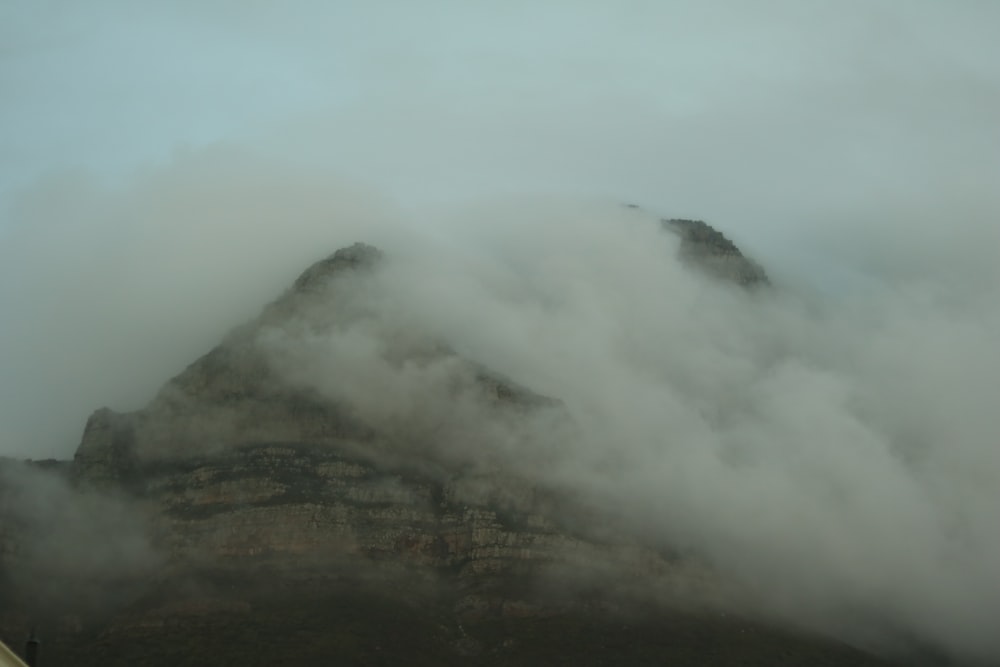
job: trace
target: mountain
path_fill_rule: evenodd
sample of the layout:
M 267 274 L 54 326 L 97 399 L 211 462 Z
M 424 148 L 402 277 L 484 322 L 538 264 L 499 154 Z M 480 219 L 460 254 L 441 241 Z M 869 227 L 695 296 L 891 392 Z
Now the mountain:
M 674 231 L 681 237 L 680 258 L 692 264 L 697 268 L 725 280 L 730 280 L 747 287 L 769 285 L 770 281 L 762 267 L 750 258 L 744 255 L 734 243 L 723 234 L 702 220 L 676 219 L 663 219 L 661 223 L 667 229 Z
M 167 383 L 146 407 L 130 414 L 98 409 L 89 419 L 73 461 L 0 461 L 0 637 L 16 647 L 31 626 L 40 628 L 43 665 L 359 664 L 512 665 L 546 664 L 877 665 L 889 663 L 835 640 L 751 614 L 702 560 L 616 527 L 613 513 L 533 474 L 532 467 L 498 451 L 545 451 L 544 433 L 572 434 L 575 426 L 558 397 L 546 397 L 463 356 L 442 337 L 393 321 L 378 298 L 389 258 L 373 246 L 354 244 L 309 267 L 282 296 Z M 680 236 L 681 259 L 714 276 L 750 288 L 769 285 L 764 271 L 706 223 L 669 219 L 662 227 Z M 352 340 L 364 333 L 347 351 L 324 349 L 337 363 L 321 368 L 307 351 L 327 344 L 334 334 Z

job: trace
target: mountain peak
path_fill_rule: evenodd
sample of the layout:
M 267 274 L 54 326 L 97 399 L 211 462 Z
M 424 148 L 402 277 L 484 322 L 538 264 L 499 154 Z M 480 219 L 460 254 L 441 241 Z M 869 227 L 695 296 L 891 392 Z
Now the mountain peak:
M 735 244 L 723 234 L 704 221 L 689 219 L 674 218 L 660 220 L 664 228 L 678 234 L 681 238 L 680 255 L 681 259 L 716 277 L 734 281 L 745 287 L 754 287 L 771 284 L 768 277 L 761 266 L 743 254 Z
M 357 242 L 352 245 L 338 250 L 328 257 L 315 263 L 303 272 L 295 282 L 293 288 L 297 292 L 309 292 L 316 291 L 323 282 L 336 273 L 348 269 L 370 268 L 377 264 L 383 257 L 383 253 L 375 247 L 361 242 Z

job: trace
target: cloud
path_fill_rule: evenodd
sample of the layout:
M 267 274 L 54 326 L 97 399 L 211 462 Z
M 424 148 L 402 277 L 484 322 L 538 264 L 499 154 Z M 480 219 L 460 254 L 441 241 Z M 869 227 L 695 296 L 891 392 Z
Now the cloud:
M 110 608 L 133 590 L 137 583 L 147 582 L 163 565 L 163 556 L 153 547 L 153 535 L 135 506 L 124 502 L 122 498 L 93 491 L 82 491 L 69 481 L 67 468 L 43 467 L 0 459 L 0 505 L 5 535 L 18 558 L 7 558 L 0 582 L 7 596 L 20 601 L 20 607 L 36 619 L 68 607 L 92 613 Z
M 445 241 L 423 240 L 391 253 L 377 281 L 355 288 L 369 315 L 288 339 L 272 329 L 264 338 L 276 365 L 296 382 L 311 385 L 376 425 L 397 424 L 410 440 L 435 439 L 439 454 L 498 465 L 552 487 L 569 490 L 648 542 L 702 557 L 746 590 L 757 610 L 826 629 L 858 641 L 926 641 L 965 657 L 995 657 L 999 650 L 991 624 L 1000 608 L 1000 535 L 995 522 L 1000 454 L 995 441 L 998 362 L 990 351 L 1000 332 L 1000 308 L 994 294 L 967 290 L 944 262 L 917 275 L 889 264 L 871 266 L 870 290 L 827 299 L 783 287 L 749 293 L 690 272 L 676 260 L 677 239 L 660 229 L 656 216 L 609 202 L 536 200 L 469 210 L 437 227 Z M 427 340 L 445 340 L 460 354 L 559 401 L 574 423 L 571 430 L 552 428 L 553 421 L 494 422 L 469 387 L 454 393 L 463 368 L 451 356 L 422 362 L 402 351 Z M 947 256 L 955 251 L 933 233 L 907 240 L 927 253 Z
M 316 256 L 363 236 L 378 242 L 393 220 L 392 203 L 368 189 L 322 171 L 301 172 L 278 161 L 260 159 L 242 149 L 222 146 L 195 153 L 179 152 L 168 168 L 152 168 L 136 175 L 126 187 L 109 186 L 84 173 L 68 173 L 46 179 L 21 197 L 11 217 L 13 228 L 0 248 L 0 300 L 7 314 L 0 329 L 1 454 L 39 457 L 72 455 L 89 412 L 103 405 L 135 410 L 151 398 L 160 385 L 214 345 L 232 326 L 255 315 L 263 303 L 277 294 Z

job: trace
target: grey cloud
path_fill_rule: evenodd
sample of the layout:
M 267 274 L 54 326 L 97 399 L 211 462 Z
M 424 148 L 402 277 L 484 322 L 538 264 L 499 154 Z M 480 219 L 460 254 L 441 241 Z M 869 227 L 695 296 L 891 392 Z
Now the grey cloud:
M 220 146 L 211 150 L 177 155 L 171 168 L 146 171 L 121 190 L 76 173 L 48 179 L 22 197 L 12 217 L 13 228 L 0 249 L 0 302 L 8 313 L 0 330 L 0 373 L 3 377 L 1 452 L 39 458 L 71 455 L 88 414 L 103 404 L 126 410 L 141 407 L 162 383 L 222 338 L 229 328 L 255 314 L 263 302 L 276 293 L 318 255 L 363 235 L 379 242 L 394 218 L 392 204 L 363 186 L 353 185 L 322 171 L 305 173 L 276 161 L 263 161 L 242 150 Z
M 391 349 L 408 337 L 441 336 L 463 355 L 561 401 L 575 425 L 572 430 L 550 430 L 551 422 L 523 423 L 528 433 L 508 433 L 508 438 L 471 437 L 450 455 L 493 460 L 554 487 L 572 489 L 647 539 L 701 555 L 744 588 L 757 610 L 844 633 L 855 640 L 923 638 L 969 658 L 997 655 L 991 620 L 999 610 L 1000 535 L 994 522 L 1000 454 L 995 445 L 998 364 L 990 349 L 1000 333 L 997 302 L 951 291 L 944 265 L 915 281 L 896 275 L 890 286 L 838 300 L 804 301 L 800 293 L 782 288 L 751 294 L 707 281 L 673 260 L 677 242 L 660 230 L 655 217 L 605 202 L 533 202 L 464 212 L 480 224 L 448 234 L 451 244 L 429 241 L 410 245 L 397 254 L 363 298 L 376 315 L 361 326 L 334 329 L 288 345 L 298 357 L 279 356 L 279 367 L 376 421 L 399 419 L 402 425 L 474 423 L 489 433 L 490 414 L 444 390 L 456 370 L 445 365 L 393 364 Z
M 153 546 L 153 537 L 139 510 L 118 497 L 79 489 L 69 481 L 67 467 L 57 468 L 0 460 L 0 541 L 7 550 L 1 586 L 26 600 L 31 614 L 44 614 L 61 607 L 101 609 L 123 594 L 127 595 L 129 586 L 149 579 L 163 565 L 163 558 Z

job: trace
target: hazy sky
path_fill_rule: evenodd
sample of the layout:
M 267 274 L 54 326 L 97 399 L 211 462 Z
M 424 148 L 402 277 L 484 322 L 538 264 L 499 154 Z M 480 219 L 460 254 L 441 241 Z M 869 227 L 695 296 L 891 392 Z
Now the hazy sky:
M 436 207 L 510 194 L 578 194 L 641 203 L 656 213 L 707 218 L 755 253 L 774 273 L 836 293 L 865 287 L 869 273 L 891 269 L 917 274 L 948 259 L 947 279 L 991 290 L 1000 194 L 1000 48 L 995 37 L 1000 5 L 986 1 L 798 2 L 388 2 L 73 2 L 13 1 L 0 5 L 0 371 L 0 452 L 68 456 L 89 411 L 105 403 L 124 409 L 143 404 L 159 384 L 283 286 L 305 263 L 341 244 L 369 236 L 375 220 L 428 228 Z

